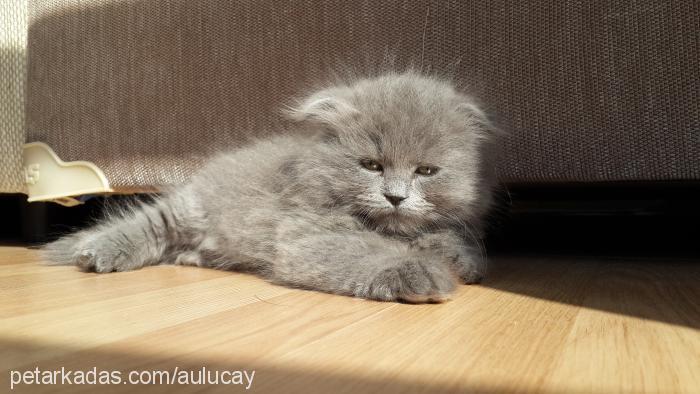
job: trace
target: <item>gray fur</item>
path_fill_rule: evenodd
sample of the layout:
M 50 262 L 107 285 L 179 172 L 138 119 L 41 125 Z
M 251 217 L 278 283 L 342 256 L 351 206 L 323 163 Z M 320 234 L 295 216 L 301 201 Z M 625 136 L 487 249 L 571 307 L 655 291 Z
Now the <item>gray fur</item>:
M 263 140 L 211 160 L 188 184 L 173 190 L 154 200 L 110 217 L 94 227 L 60 239 L 44 248 L 48 258 L 56 264 L 74 264 L 85 270 L 100 272 L 125 271 L 162 263 L 193 265 L 254 272 L 274 282 L 291 286 L 385 301 L 432 302 L 448 298 L 459 279 L 469 284 L 480 280 L 485 272 L 485 260 L 479 252 L 480 220 L 491 201 L 493 129 L 471 98 L 457 92 L 449 82 L 413 72 L 393 73 L 333 86 L 317 91 L 288 110 L 289 116 L 296 121 L 295 129 L 281 136 Z M 439 166 L 435 175 L 420 175 L 415 172 L 418 166 Z M 372 171 L 362 164 L 374 159 L 384 170 Z M 404 200 L 395 208 L 384 194 Z

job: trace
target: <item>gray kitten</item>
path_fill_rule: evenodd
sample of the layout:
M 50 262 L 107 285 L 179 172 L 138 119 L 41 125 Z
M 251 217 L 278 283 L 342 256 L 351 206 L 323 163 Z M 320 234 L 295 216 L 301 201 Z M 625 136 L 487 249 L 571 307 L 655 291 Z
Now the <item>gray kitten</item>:
M 154 202 L 136 206 L 93 227 L 61 239 L 46 246 L 47 257 L 57 264 L 74 264 L 87 271 L 104 272 L 125 271 L 162 263 L 191 265 L 254 272 L 274 282 L 301 288 L 386 301 L 433 302 L 447 299 L 459 280 L 472 284 L 484 276 L 485 262 L 478 244 L 480 220 L 491 201 L 493 129 L 471 99 L 457 92 L 449 82 L 409 71 L 343 83 L 316 92 L 287 112 L 296 123 L 296 130 L 214 158 L 187 184 L 158 197 Z

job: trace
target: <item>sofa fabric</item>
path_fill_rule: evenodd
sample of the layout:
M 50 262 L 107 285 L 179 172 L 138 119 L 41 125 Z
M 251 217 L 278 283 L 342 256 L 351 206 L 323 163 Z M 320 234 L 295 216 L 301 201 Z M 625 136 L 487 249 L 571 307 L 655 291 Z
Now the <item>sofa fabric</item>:
M 0 193 L 13 193 L 24 192 L 25 188 L 22 167 L 22 147 L 26 138 L 24 116 L 24 108 L 26 69 L 27 10 L 27 3 L 23 0 L 2 0 L 0 4 Z
M 320 81 L 327 71 L 348 66 L 361 74 L 390 58 L 398 69 L 409 64 L 456 77 L 493 113 L 505 132 L 499 176 L 506 183 L 534 183 L 693 180 L 700 179 L 700 3 L 690 0 L 527 1 L 384 1 L 159 0 L 30 0 L 27 124 L 29 140 L 48 142 L 64 160 L 89 160 L 101 168 L 117 191 L 136 191 L 185 181 L 212 152 L 232 148 L 281 129 L 279 108 Z

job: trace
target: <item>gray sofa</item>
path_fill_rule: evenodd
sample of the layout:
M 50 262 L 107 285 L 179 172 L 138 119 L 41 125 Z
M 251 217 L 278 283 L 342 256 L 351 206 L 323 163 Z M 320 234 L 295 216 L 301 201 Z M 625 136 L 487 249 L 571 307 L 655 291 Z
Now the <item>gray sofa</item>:
M 279 132 L 283 124 L 277 108 L 317 84 L 329 70 L 349 67 L 360 73 L 375 71 L 388 57 L 398 69 L 410 64 L 454 77 L 484 103 L 507 133 L 498 170 L 502 181 L 510 184 L 648 181 L 692 181 L 700 178 L 700 3 L 693 0 L 547 1 L 339 1 L 117 0 L 30 0 L 29 15 L 26 121 L 27 140 L 47 142 L 63 160 L 88 160 L 102 169 L 115 192 L 145 191 L 185 181 L 212 152 L 242 145 L 253 137 Z

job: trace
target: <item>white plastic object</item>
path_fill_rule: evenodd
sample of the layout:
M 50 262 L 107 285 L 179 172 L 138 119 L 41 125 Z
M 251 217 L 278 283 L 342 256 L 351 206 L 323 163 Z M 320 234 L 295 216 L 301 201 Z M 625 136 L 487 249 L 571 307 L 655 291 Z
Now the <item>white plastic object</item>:
M 71 206 L 83 203 L 74 197 L 82 195 L 113 192 L 105 175 L 95 164 L 85 161 L 63 162 L 48 145 L 42 142 L 32 142 L 24 145 L 24 170 L 29 202 L 42 201 L 53 201 L 62 205 Z

